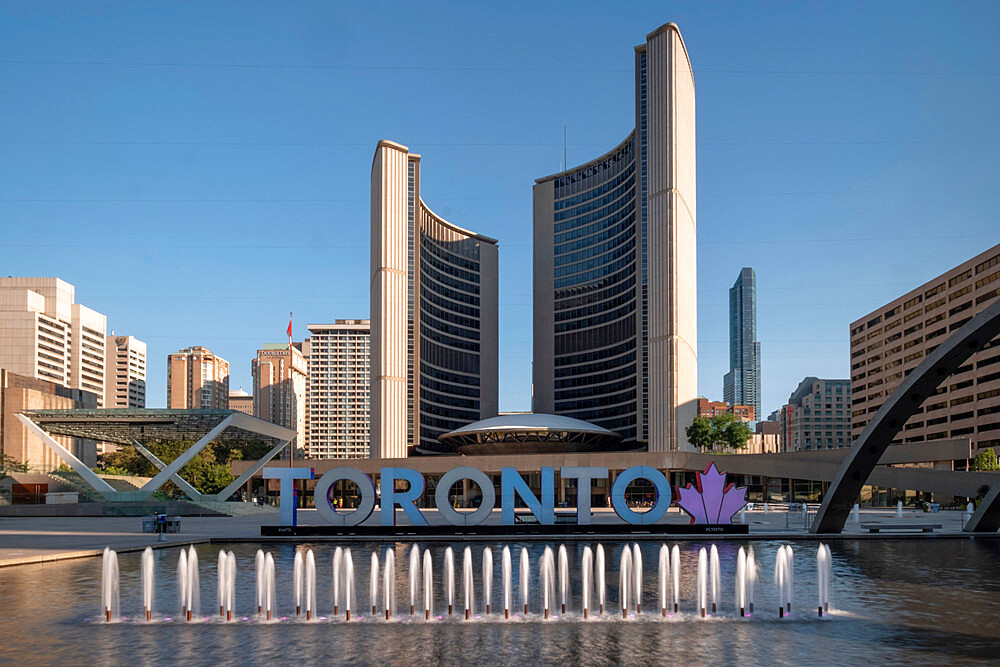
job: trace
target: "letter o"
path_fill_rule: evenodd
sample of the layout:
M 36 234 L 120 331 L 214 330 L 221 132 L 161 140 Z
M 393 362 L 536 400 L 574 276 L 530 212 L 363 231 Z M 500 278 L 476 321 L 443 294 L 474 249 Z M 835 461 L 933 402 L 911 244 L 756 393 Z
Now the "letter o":
M 671 488 L 668 481 L 661 471 L 649 466 L 634 466 L 623 471 L 615 480 L 611 489 L 611 501 L 616 514 L 623 520 L 630 524 L 637 525 L 644 525 L 653 523 L 658 520 L 666 513 L 671 501 Z M 653 507 L 645 512 L 636 512 L 628 507 L 625 497 L 625 492 L 628 485 L 637 479 L 646 479 L 652 483 L 656 492 L 656 496 Z
M 440 479 L 435 490 L 435 503 L 438 510 L 445 520 L 454 525 L 478 525 L 487 519 L 491 514 L 495 506 L 496 496 L 494 486 L 490 478 L 478 469 L 468 466 L 461 466 L 453 469 L 445 473 Z M 481 491 L 482 499 L 479 508 L 472 512 L 460 512 L 451 507 L 448 497 L 448 493 L 452 485 L 460 479 L 470 479 L 478 485 Z
M 314 500 L 317 511 L 324 520 L 335 526 L 354 526 L 362 523 L 369 518 L 374 509 L 376 498 L 376 488 L 370 477 L 361 471 L 354 468 L 342 467 L 330 470 L 321 477 L 314 488 Z M 330 502 L 329 491 L 335 483 L 342 480 L 352 481 L 357 485 L 361 501 L 359 506 L 351 511 L 343 513 L 336 511 Z

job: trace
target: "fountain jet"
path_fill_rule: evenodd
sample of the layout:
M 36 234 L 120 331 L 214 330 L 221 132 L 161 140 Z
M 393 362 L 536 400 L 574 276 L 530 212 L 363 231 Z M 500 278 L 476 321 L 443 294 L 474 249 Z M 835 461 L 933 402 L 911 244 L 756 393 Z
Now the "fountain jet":
M 491 604 L 493 580 L 493 558 L 491 548 L 487 546 L 483 548 L 482 561 L 483 593 L 485 608 L 485 612 L 487 616 L 491 614 Z
M 501 558 L 503 601 L 505 619 L 509 619 L 512 599 L 512 567 L 511 556 L 509 547 L 505 545 L 502 550 Z
M 581 566 L 582 610 L 584 619 L 588 619 L 591 603 L 591 599 L 593 572 L 593 553 L 590 546 L 585 546 L 582 553 Z
M 117 554 L 114 550 L 107 547 L 103 550 L 102 561 L 102 584 L 101 588 L 102 606 L 102 611 L 105 617 L 105 621 L 110 623 L 113 619 L 117 619 L 119 614 L 119 568 Z
M 410 616 L 414 615 L 415 611 L 415 606 L 419 593 L 419 587 L 421 564 L 420 547 L 415 543 L 410 550 L 409 559 L 409 586 Z
M 394 548 L 389 548 L 386 552 L 384 561 L 383 576 L 383 604 L 385 612 L 385 619 L 390 620 L 395 609 L 395 563 Z
M 155 566 L 154 555 L 151 547 L 146 547 L 142 555 L 141 565 L 143 597 L 144 615 L 146 621 L 150 621 L 152 617 L 153 598 L 154 588 L 154 568 Z

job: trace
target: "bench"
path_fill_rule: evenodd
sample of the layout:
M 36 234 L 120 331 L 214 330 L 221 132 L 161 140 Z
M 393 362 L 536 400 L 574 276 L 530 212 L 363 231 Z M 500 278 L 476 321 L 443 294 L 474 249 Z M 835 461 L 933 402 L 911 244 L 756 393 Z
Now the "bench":
M 923 532 L 932 532 L 936 529 L 942 529 L 942 524 L 905 524 L 867 523 L 861 523 L 860 526 L 863 530 L 867 530 L 871 533 L 877 533 L 881 531 L 900 530 L 910 530 L 914 531 L 919 530 Z

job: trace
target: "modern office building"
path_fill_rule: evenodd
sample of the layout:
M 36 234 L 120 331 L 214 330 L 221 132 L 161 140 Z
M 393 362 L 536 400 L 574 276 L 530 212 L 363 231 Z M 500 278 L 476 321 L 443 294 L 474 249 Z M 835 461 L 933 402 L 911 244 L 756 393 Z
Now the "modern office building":
M 17 413 L 27 410 L 70 409 L 96 409 L 100 398 L 96 393 L 78 389 L 72 389 L 51 381 L 12 372 L 0 367 L 0 454 L 11 457 L 19 464 L 28 464 L 30 472 L 49 472 L 63 464 L 62 460 L 16 417 Z M 55 439 L 75 456 L 91 467 L 97 464 L 97 444 L 92 440 L 56 434 Z
M 241 388 L 237 390 L 230 390 L 228 400 L 228 409 L 244 413 L 252 416 L 254 413 L 254 400 L 252 395 Z
M 201 346 L 193 346 L 168 355 L 167 366 L 167 404 L 169 409 L 228 409 L 229 377 L 229 362 Z
M 754 422 L 756 418 L 756 414 L 752 406 L 744 405 L 735 405 L 722 401 L 710 401 L 704 398 L 699 398 L 697 401 L 697 417 L 711 418 L 722 413 L 732 413 L 737 420 L 745 422 Z
M 1000 245 L 996 245 L 853 322 L 851 328 L 852 437 L 858 438 L 873 415 L 908 373 L 952 333 L 1000 297 Z M 902 443 L 931 441 L 949 438 L 970 438 L 974 449 L 1000 446 L 1000 337 L 996 337 L 941 383 L 936 394 L 927 399 L 903 427 L 896 439 Z
M 108 369 L 104 407 L 111 408 L 145 408 L 146 396 L 146 360 L 147 348 L 146 343 L 132 336 L 120 336 L 113 333 L 106 337 L 106 364 Z
M 537 180 L 533 192 L 533 411 L 575 417 L 612 431 L 655 452 L 688 448 L 685 431 L 696 415 L 697 385 L 695 86 L 687 51 L 676 24 L 667 24 L 647 35 L 645 43 L 635 47 L 635 127 L 618 146 L 590 162 Z
M 781 446 L 784 451 L 848 448 L 852 443 L 850 407 L 851 403 L 851 381 L 846 379 L 821 379 L 814 377 L 805 377 L 790 396 L 781 413 Z
M 370 382 L 370 321 L 366 319 L 337 319 L 333 324 L 309 324 L 310 337 L 305 341 L 308 352 L 308 389 L 307 393 L 308 433 L 305 451 L 306 458 L 364 458 L 370 456 L 369 438 Z
M 98 407 L 104 407 L 106 376 L 105 342 L 106 316 L 74 302 L 75 287 L 58 278 L 0 277 L 0 367 L 23 376 L 50 381 L 67 388 L 84 390 L 97 395 Z
M 404 458 L 414 450 L 424 453 L 442 451 L 437 437 L 474 421 L 497 415 L 498 371 L 498 250 L 496 240 L 461 228 L 434 214 L 421 198 L 421 158 L 396 142 L 380 141 L 375 151 L 371 175 L 371 456 L 379 458 Z
M 306 440 L 306 416 L 307 366 L 301 350 L 293 344 L 285 343 L 263 344 L 250 364 L 253 380 L 253 416 L 295 431 L 297 436 L 290 452 L 287 448 L 281 452 L 281 458 L 286 458 L 293 452 L 303 451 Z
M 752 406 L 757 416 L 761 414 L 760 344 L 757 339 L 756 296 L 756 278 L 754 270 L 749 267 L 744 267 L 729 293 L 730 371 L 724 376 L 723 389 L 723 400 L 731 404 L 740 404 Z

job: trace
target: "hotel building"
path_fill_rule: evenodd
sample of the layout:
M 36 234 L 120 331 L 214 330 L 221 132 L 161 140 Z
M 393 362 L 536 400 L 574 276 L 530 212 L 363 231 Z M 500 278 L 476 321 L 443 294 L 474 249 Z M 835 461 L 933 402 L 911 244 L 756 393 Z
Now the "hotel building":
M 635 127 L 623 141 L 607 153 L 580 166 L 537 180 L 533 192 L 533 327 L 533 410 L 581 419 L 613 431 L 654 451 L 690 449 L 684 432 L 696 415 L 697 383 L 695 87 L 689 56 L 676 24 L 668 23 L 647 35 L 645 43 L 635 47 Z
M 370 321 L 366 319 L 338 319 L 332 324 L 308 324 L 309 336 L 304 347 L 308 350 L 308 389 L 307 393 L 308 425 L 305 453 L 307 458 L 365 458 L 370 456 L 369 438 L 370 380 Z
M 19 375 L 53 382 L 66 388 L 83 390 L 97 395 L 97 407 L 104 407 L 107 376 L 105 341 L 106 317 L 74 301 L 75 287 L 58 278 L 0 277 L 0 367 Z
M 807 377 L 802 380 L 781 411 L 781 432 L 782 448 L 786 451 L 847 448 L 852 444 L 850 408 L 851 402 L 851 382 L 846 379 L 821 379 L 814 377 Z
M 498 241 L 455 226 L 431 211 L 421 198 L 421 158 L 400 144 L 381 140 L 376 147 L 371 174 L 371 423 L 371 456 L 377 458 L 402 458 L 414 451 L 429 453 L 442 451 L 438 436 L 475 421 L 496 415 L 498 396 Z
M 301 350 L 297 346 L 286 343 L 263 344 L 250 364 L 253 380 L 253 416 L 295 431 L 297 435 L 291 451 L 296 452 L 304 448 L 306 440 L 306 383 L 307 366 Z M 286 458 L 289 452 L 283 449 L 281 457 Z
M 193 346 L 168 355 L 167 366 L 167 406 L 171 409 L 228 409 L 229 377 L 229 362 L 200 346 Z
M 104 406 L 108 408 L 144 408 L 146 400 L 146 358 L 147 348 L 146 343 L 132 336 L 118 336 L 113 334 L 106 337 L 106 358 L 108 373 Z
M 858 438 L 873 415 L 908 373 L 950 335 L 1000 296 L 1000 245 L 996 245 L 853 322 L 850 327 L 851 340 L 852 438 Z M 942 380 L 936 394 L 926 400 L 898 434 L 897 441 L 903 443 L 931 441 L 949 438 L 970 438 L 974 449 L 1000 446 L 1000 337 L 996 337 L 948 377 Z

